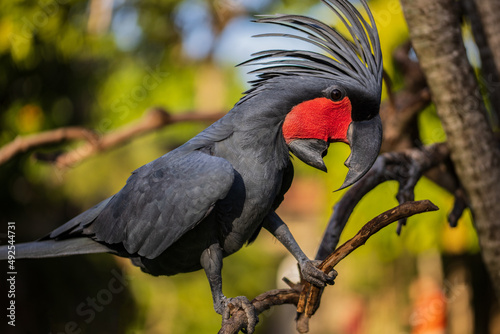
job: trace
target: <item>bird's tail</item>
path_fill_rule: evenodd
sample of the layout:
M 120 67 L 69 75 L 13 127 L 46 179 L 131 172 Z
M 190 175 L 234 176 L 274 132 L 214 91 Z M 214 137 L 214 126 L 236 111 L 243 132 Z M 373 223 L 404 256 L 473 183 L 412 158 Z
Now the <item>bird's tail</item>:
M 15 259 L 30 258 L 44 258 L 65 256 L 82 254 L 103 253 L 115 253 L 113 250 L 87 237 L 80 237 L 61 240 L 44 240 L 25 243 L 15 244 L 15 248 L 4 245 L 0 246 L 0 260 L 6 260 L 11 254 Z

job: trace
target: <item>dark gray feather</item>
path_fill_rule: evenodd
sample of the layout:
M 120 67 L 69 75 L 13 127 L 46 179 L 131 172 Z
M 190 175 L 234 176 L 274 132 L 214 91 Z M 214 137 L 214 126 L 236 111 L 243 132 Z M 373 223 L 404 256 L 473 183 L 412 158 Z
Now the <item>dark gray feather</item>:
M 158 256 L 185 233 L 193 228 L 206 216 L 217 201 L 225 197 L 232 185 L 234 178 L 234 170 L 230 163 L 224 159 L 196 151 L 186 154 L 166 155 L 136 170 L 127 182 L 126 186 L 117 194 L 113 198 L 95 221 L 84 233 L 89 234 L 94 234 L 97 240 L 110 244 L 122 243 L 128 253 L 153 258 Z
M 15 244 L 15 259 L 30 258 L 44 258 L 65 256 L 82 254 L 105 253 L 114 253 L 114 251 L 105 246 L 86 237 L 82 237 L 78 238 L 73 238 L 62 240 L 47 240 Z M 0 260 L 6 260 L 8 256 L 8 246 L 4 245 L 0 247 Z

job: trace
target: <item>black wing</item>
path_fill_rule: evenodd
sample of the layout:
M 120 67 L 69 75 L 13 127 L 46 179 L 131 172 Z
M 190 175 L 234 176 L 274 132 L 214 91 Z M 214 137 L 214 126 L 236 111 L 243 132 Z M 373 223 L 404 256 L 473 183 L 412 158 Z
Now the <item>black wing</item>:
M 175 159 L 168 155 L 162 157 L 136 170 L 128 180 L 126 186 L 110 200 L 108 204 L 86 231 L 95 234 L 96 240 L 111 244 L 121 243 L 130 254 L 138 254 L 151 259 L 157 257 L 185 233 L 195 227 L 211 210 L 217 201 L 224 198 L 233 184 L 234 176 L 234 170 L 231 164 L 225 159 L 209 155 L 199 151 L 195 151 L 184 155 L 176 155 Z

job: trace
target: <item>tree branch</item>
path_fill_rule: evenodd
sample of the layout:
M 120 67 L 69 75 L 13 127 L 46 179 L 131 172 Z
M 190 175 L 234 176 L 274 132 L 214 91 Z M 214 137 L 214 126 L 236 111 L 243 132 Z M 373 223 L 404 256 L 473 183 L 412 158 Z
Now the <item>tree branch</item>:
M 98 153 L 123 145 L 136 138 L 148 133 L 165 127 L 169 125 L 181 122 L 214 122 L 223 116 L 223 113 L 211 114 L 206 115 L 189 112 L 181 114 L 171 115 L 161 108 L 157 107 L 149 109 L 143 117 L 136 123 L 128 125 L 106 134 L 100 136 L 91 130 L 79 127 L 70 127 L 57 129 L 23 137 L 18 137 L 12 142 L 7 144 L 0 149 L 0 165 L 8 161 L 18 154 L 49 145 L 56 144 L 71 140 L 87 140 L 85 143 L 73 150 L 57 155 L 50 160 L 60 168 L 66 168 L 84 160 Z
M 418 63 L 409 58 L 411 44 L 407 42 L 397 48 L 393 54 L 395 64 L 403 74 L 405 82 L 404 88 L 393 94 L 392 98 L 384 101 L 381 105 L 380 112 L 384 130 L 381 151 L 384 152 L 396 151 L 411 148 L 420 142 L 417 119 L 418 114 L 430 104 L 431 100 L 427 84 L 422 71 Z
M 396 221 L 407 218 L 416 214 L 440 210 L 433 203 L 427 200 L 415 202 L 407 202 L 385 212 L 374 218 L 362 227 L 362 229 L 352 238 L 338 248 L 335 252 L 331 254 L 320 264 L 319 269 L 326 273 L 330 273 L 337 264 L 360 246 L 364 245 L 369 238 L 383 228 Z M 297 307 L 297 311 L 299 314 L 297 321 L 297 328 L 300 333 L 308 333 L 308 319 L 317 311 L 324 288 L 319 288 L 307 282 L 303 282 L 303 286 Z
M 374 165 L 364 177 L 348 189 L 340 200 L 336 203 L 317 253 L 316 260 L 324 260 L 337 246 L 342 232 L 354 208 L 365 195 L 377 186 L 385 181 L 394 180 L 398 181 L 400 185 L 398 193 L 396 197 L 401 204 L 414 199 L 413 191 L 416 184 L 422 175 L 430 169 L 441 164 L 449 159 L 449 151 L 445 143 L 441 143 L 417 149 L 406 150 L 402 152 L 385 153 L 378 158 Z
M 292 289 L 274 289 L 261 294 L 252 300 L 252 304 L 255 308 L 257 315 L 258 315 L 271 308 L 271 307 L 286 304 L 290 304 L 297 305 L 299 297 L 299 291 Z M 246 315 L 244 311 L 239 309 L 233 311 L 230 319 L 222 323 L 221 328 L 218 333 L 221 334 L 232 334 L 237 333 L 245 327 L 247 323 Z
M 414 202 L 407 202 L 387 211 L 376 217 L 369 222 L 351 239 L 337 249 L 318 267 L 325 272 L 330 272 L 334 267 L 338 263 L 356 249 L 366 243 L 369 238 L 383 228 L 400 219 L 421 213 L 438 210 L 438 208 L 428 200 Z M 309 318 L 318 308 L 322 290 L 316 292 L 307 282 L 301 282 L 301 284 L 296 284 L 290 289 L 271 290 L 256 297 L 252 302 L 258 315 L 274 305 L 291 304 L 298 305 L 298 312 L 306 314 L 306 317 L 300 316 L 297 325 L 301 333 L 307 332 L 307 322 Z M 219 334 L 231 334 L 238 333 L 246 324 L 246 316 L 243 310 L 233 310 L 231 318 L 223 323 Z
M 98 142 L 98 135 L 94 132 L 88 129 L 80 127 L 66 127 L 26 136 L 19 136 L 13 141 L 0 148 L 0 165 L 8 161 L 17 155 L 39 147 L 51 145 L 71 140 L 85 140 L 94 145 Z

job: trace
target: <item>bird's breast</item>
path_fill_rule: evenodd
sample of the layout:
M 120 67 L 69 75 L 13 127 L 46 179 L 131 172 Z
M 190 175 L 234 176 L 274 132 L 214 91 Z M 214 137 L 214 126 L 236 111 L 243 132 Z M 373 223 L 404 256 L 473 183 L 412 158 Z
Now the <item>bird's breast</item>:
M 278 194 L 281 187 L 282 179 L 282 173 L 278 171 L 272 172 L 260 168 L 256 168 L 246 173 L 238 172 L 238 179 L 226 198 L 222 202 L 220 215 L 222 226 L 224 226 L 225 233 L 223 233 L 223 248 L 227 254 L 232 254 L 238 250 L 253 236 L 257 229 L 260 229 L 264 219 L 270 212 L 275 199 Z
M 214 145 L 213 154 L 227 160 L 233 166 L 235 173 L 234 183 L 227 196 L 217 204 L 218 221 L 221 231 L 221 244 L 227 254 L 232 254 L 243 246 L 261 226 L 264 219 L 271 210 L 276 198 L 280 193 L 285 169 L 275 162 L 285 159 L 289 159 L 288 151 L 282 152 L 274 148 L 278 145 L 273 141 L 274 135 L 270 133 L 263 137 L 256 134 L 235 131 L 232 136 L 223 141 L 218 142 Z

